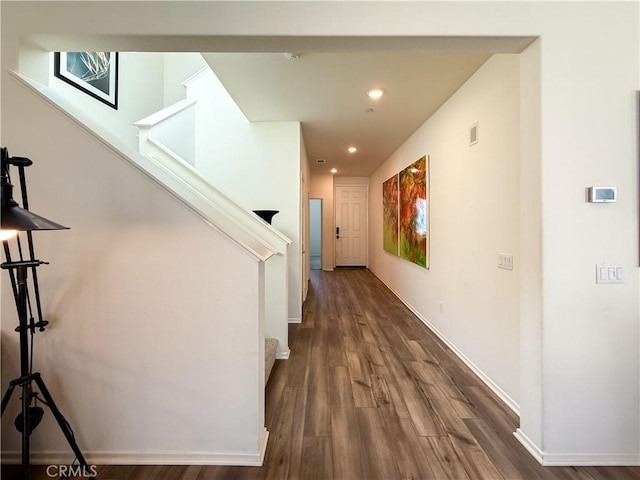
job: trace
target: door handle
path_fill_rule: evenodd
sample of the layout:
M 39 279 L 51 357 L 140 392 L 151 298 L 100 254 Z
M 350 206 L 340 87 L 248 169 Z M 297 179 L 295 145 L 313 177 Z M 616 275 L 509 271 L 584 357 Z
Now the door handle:
M 340 228 L 338 227 L 336 227 L 336 239 L 337 239 L 341 238 L 339 236 L 339 232 Z

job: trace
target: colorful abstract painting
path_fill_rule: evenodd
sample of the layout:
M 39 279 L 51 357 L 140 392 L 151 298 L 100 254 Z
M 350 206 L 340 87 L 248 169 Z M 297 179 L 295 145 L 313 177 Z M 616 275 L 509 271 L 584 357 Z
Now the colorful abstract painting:
M 398 173 L 383 183 L 383 249 L 387 252 L 397 256 L 399 254 L 398 245 Z
M 403 170 L 399 174 L 399 253 L 400 257 L 429 269 L 428 238 L 429 234 L 428 201 L 428 162 L 426 156 L 421 158 Z

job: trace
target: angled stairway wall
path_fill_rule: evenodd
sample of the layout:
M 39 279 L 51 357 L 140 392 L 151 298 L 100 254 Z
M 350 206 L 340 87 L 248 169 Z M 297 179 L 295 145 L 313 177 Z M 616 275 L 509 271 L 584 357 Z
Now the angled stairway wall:
M 40 273 L 45 315 L 52 327 L 37 338 L 35 369 L 41 371 L 59 406 L 73 427 L 80 446 L 92 463 L 155 463 L 260 464 L 268 435 L 264 427 L 264 262 L 275 253 L 268 246 L 230 222 L 219 226 L 209 224 L 195 207 L 184 202 L 159 181 L 128 160 L 140 155 L 113 135 L 101 138 L 78 121 L 80 111 L 70 116 L 52 102 L 53 92 L 37 88 L 16 76 L 5 76 L 3 83 L 3 143 L 13 155 L 28 156 L 36 163 L 28 172 L 31 207 L 70 226 L 72 230 L 35 236 L 37 256 L 52 263 Z M 3 287 L 2 318 L 2 377 L 16 377 L 17 340 L 13 331 L 15 320 L 9 291 Z M 36 464 L 71 460 L 57 429 L 48 419 L 39 428 L 32 458 Z M 2 420 L 3 462 L 19 459 L 19 437 L 9 423 L 17 411 L 14 402 Z M 99 127 L 98 121 L 84 118 L 94 128 Z

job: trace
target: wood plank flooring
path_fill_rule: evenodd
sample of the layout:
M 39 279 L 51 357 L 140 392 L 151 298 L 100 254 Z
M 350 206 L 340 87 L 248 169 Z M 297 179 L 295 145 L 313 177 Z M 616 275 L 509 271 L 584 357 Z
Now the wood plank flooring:
M 513 437 L 519 419 L 370 272 L 363 268 L 341 268 L 333 272 L 312 271 L 312 281 L 301 324 L 290 326 L 290 360 L 277 360 L 267 387 L 266 421 L 270 436 L 264 467 L 180 466 L 100 466 L 98 478 L 108 480 L 259 480 L 298 479 L 331 480 L 393 480 L 397 479 L 448 480 L 640 480 L 640 467 L 541 467 Z M 20 478 L 16 467 L 3 467 L 2 478 L 8 480 Z M 48 480 L 43 467 L 33 467 L 33 480 Z

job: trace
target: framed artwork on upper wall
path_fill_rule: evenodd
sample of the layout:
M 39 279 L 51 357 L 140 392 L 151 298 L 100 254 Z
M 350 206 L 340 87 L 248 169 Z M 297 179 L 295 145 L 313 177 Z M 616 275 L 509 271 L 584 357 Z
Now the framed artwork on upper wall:
M 424 156 L 401 171 L 398 176 L 399 194 L 399 257 L 429 269 L 429 239 L 430 235 L 429 224 L 429 165 L 428 156 Z
M 115 109 L 118 109 L 118 52 L 56 52 L 54 56 L 54 73 L 56 77 Z

